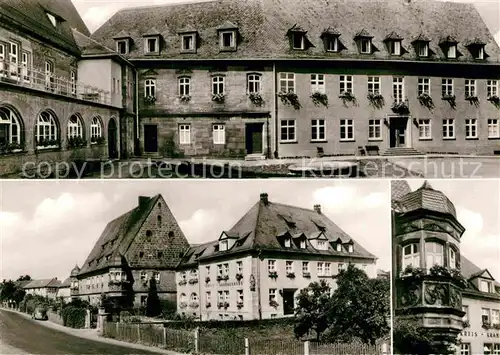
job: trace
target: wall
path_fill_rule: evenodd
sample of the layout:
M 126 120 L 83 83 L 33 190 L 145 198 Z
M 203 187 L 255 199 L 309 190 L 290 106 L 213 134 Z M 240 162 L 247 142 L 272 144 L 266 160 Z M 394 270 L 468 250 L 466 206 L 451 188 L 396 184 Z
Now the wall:
M 59 325 L 64 325 L 62 317 L 58 314 L 50 311 L 47 312 L 49 322 L 50 321 Z

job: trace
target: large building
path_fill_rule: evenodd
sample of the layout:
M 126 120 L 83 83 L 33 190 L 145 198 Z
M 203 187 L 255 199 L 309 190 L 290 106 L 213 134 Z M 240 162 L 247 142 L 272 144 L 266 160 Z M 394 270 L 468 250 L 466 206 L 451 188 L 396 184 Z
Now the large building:
M 156 280 L 158 294 L 161 299 L 176 300 L 175 270 L 183 254 L 190 247 L 175 218 L 161 195 L 151 197 L 139 196 L 137 207 L 109 222 L 88 256 L 81 268 L 75 267 L 71 274 L 71 295 L 88 301 L 94 304 L 98 304 L 103 293 L 119 305 L 125 307 L 145 305 L 151 278 Z
M 321 206 L 316 205 L 313 210 L 271 202 L 264 192 L 258 201 L 231 229 L 222 232 L 218 240 L 191 247 L 185 255 L 178 267 L 176 276 L 177 290 L 177 305 L 179 314 L 204 320 L 243 320 L 276 318 L 293 315 L 298 291 L 308 286 L 311 282 L 325 280 L 334 291 L 336 285 L 333 277 L 352 263 L 366 272 L 369 277 L 373 278 L 377 277 L 376 258 L 342 230 L 321 211 Z
M 342 1 L 338 0 L 218 0 L 205 2 L 137 8 L 121 10 L 93 34 L 92 38 L 117 51 L 138 69 L 140 145 L 144 152 L 166 156 L 315 156 L 319 151 L 329 155 L 356 155 L 360 147 L 375 146 L 389 154 L 403 154 L 412 152 L 437 153 L 495 154 L 500 136 L 499 105 L 500 49 L 473 4 L 425 0 Z
M 28 294 L 44 297 L 55 300 L 58 296 L 58 292 L 61 285 L 61 281 L 56 278 L 50 279 L 44 279 L 32 280 L 23 286 L 24 291 Z
M 90 33 L 70 0 L 0 0 L 0 175 L 24 175 L 34 176 L 33 172 L 43 174 L 48 170 L 54 171 L 55 163 L 83 159 L 100 159 L 124 157 L 133 153 L 134 131 L 134 90 L 135 76 L 133 66 L 116 52 L 105 47 L 90 38 Z
M 500 352 L 500 286 L 487 270 L 482 270 L 462 255 L 460 249 L 460 239 L 466 230 L 457 219 L 455 207 L 448 197 L 425 182 L 419 189 L 412 191 L 406 181 L 392 181 L 393 251 L 393 300 L 395 316 L 401 319 L 417 319 L 423 327 L 434 330 L 436 336 L 443 335 L 460 337 L 461 344 L 456 353 L 463 355 L 482 354 L 495 354 Z

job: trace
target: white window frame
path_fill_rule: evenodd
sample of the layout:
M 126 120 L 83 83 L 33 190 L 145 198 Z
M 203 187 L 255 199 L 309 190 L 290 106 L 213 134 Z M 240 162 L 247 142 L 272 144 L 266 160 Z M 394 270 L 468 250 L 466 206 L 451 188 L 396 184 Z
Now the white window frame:
M 306 247 L 306 241 L 304 240 L 300 240 L 299 245 L 300 249 L 305 249 Z
M 339 50 L 339 38 L 336 36 L 330 36 L 330 37 L 326 39 L 326 51 L 329 52 L 338 52 Z
M 325 262 L 324 265 L 324 275 L 326 276 L 330 276 L 332 275 L 332 271 L 331 264 L 330 262 Z
M 462 321 L 468 321 L 469 319 L 469 306 L 467 305 L 462 305 L 462 310 L 465 314 L 462 319 L 464 320 Z
M 102 122 L 100 118 L 101 117 L 95 116 L 92 118 L 91 125 L 91 140 L 94 139 L 102 137 Z
M 474 79 L 465 79 L 465 97 L 473 97 L 477 96 L 476 85 L 476 80 Z
M 222 270 L 223 276 L 229 276 L 229 265 L 228 263 L 224 263 L 223 265 L 222 263 Z
M 395 102 L 400 103 L 404 101 L 405 99 L 405 94 L 404 81 L 405 83 L 404 77 L 393 77 L 393 85 L 392 83 L 393 91 L 393 98 Z
M 156 97 L 156 80 L 154 79 L 146 79 L 144 83 L 144 97 L 149 97 L 147 96 Z
M 444 245 L 436 242 L 425 242 L 426 269 L 429 269 L 436 265 L 444 266 Z
M 285 270 L 287 274 L 295 272 L 294 271 L 294 262 L 292 261 L 287 261 L 289 260 L 285 261 Z
M 218 145 L 224 145 L 226 142 L 225 129 L 225 125 L 223 124 L 214 124 L 212 129 L 213 137 L 213 144 Z
M 494 325 L 496 324 L 500 324 L 500 310 L 498 309 L 492 309 L 491 312 L 491 324 Z
M 30 52 L 22 51 L 21 55 L 22 77 L 25 82 L 30 82 L 31 80 L 31 59 L 32 57 Z
M 68 127 L 67 138 L 69 139 L 78 137 L 83 138 L 83 125 L 81 117 L 79 115 L 73 114 L 68 121 Z
M 269 302 L 274 301 L 276 302 L 276 289 L 269 289 Z
M 153 53 L 159 53 L 159 38 L 157 37 L 145 37 L 144 45 L 145 45 L 144 51 L 146 54 Z M 150 42 L 154 44 L 154 50 L 151 50 L 150 46 Z
M 431 94 L 431 82 L 430 78 L 423 77 L 419 77 L 418 80 L 418 95 L 426 94 L 430 96 Z
M 455 119 L 449 118 L 442 120 L 443 134 L 443 139 L 455 139 Z
M 489 308 L 482 308 L 481 317 L 482 321 L 490 323 L 491 321 L 491 313 Z M 484 318 L 486 315 L 487 319 L 485 321 Z
M 239 303 L 243 303 L 244 301 L 244 291 L 240 289 L 241 290 L 237 290 L 237 302 Z
M 324 119 L 312 119 L 311 122 L 311 141 L 314 142 L 322 142 L 326 141 L 326 120 Z
M 417 46 L 417 53 L 418 57 L 420 57 L 424 58 L 429 56 L 429 43 L 427 42 L 425 42 L 421 41 L 423 42 L 418 42 L 416 48 Z
M 44 111 L 39 114 L 37 121 L 36 134 L 36 139 L 38 143 L 42 140 L 58 140 L 58 132 L 57 119 L 50 111 Z M 39 145 L 38 148 L 42 148 Z
M 181 43 L 182 51 L 194 51 L 196 48 L 196 35 L 194 34 L 185 34 L 181 36 Z M 186 42 L 185 40 L 189 38 L 190 40 L 189 39 L 190 48 L 187 48 L 186 46 Z
M 455 44 L 450 44 L 447 49 L 447 58 L 452 59 L 456 59 L 457 57 L 457 45 Z
M 500 138 L 500 119 L 489 119 L 487 120 L 488 128 L 488 138 Z
M 490 293 L 491 289 L 491 285 L 490 281 L 484 280 L 480 280 L 480 290 L 481 292 Z
M 368 138 L 369 141 L 378 141 L 382 140 L 382 133 L 381 135 L 382 129 L 382 120 L 380 119 L 369 119 L 369 123 Z
M 232 30 L 228 30 L 226 31 L 220 31 L 219 37 L 220 39 L 220 48 L 223 49 L 230 49 L 235 48 L 236 44 L 236 31 Z M 230 45 L 226 46 L 225 43 L 225 35 L 230 35 Z
M 193 292 L 192 294 L 191 292 L 190 298 L 190 302 L 198 302 L 198 297 L 197 293 Z
M 372 40 L 369 38 L 360 38 L 360 53 L 365 54 L 371 54 L 372 42 L 371 44 Z
M 70 74 L 71 88 L 71 93 L 72 95 L 76 95 L 77 93 L 77 74 L 76 70 L 71 70 Z
M 379 76 L 368 76 L 367 81 L 368 93 L 373 95 L 380 94 L 381 94 L 381 81 Z
M 452 269 L 457 269 L 457 257 L 456 259 L 457 254 L 453 248 L 449 248 L 449 267 Z
M 478 120 L 475 118 L 469 118 L 465 119 L 465 131 L 466 139 L 477 139 L 478 137 Z
M 296 88 L 295 81 L 295 73 L 286 72 L 282 72 L 281 74 L 280 72 L 280 92 L 289 93 L 295 93 L 295 86 Z
M 394 40 L 390 41 L 390 51 L 391 55 L 393 55 L 397 56 L 401 55 L 401 51 L 402 45 L 400 40 Z
M 19 70 L 19 51 L 20 45 L 16 42 L 10 42 L 9 45 L 9 61 L 11 68 L 10 67 L 11 76 L 15 76 L 17 77 Z
M 178 79 L 178 88 L 179 96 L 190 96 L 190 92 L 191 92 L 190 88 L 191 84 L 191 78 L 189 77 L 181 77 L 179 78 Z
M 160 281 L 160 272 L 156 271 L 157 272 L 153 272 L 153 277 L 158 284 Z
M 8 132 L 8 144 L 21 144 L 21 125 L 20 120 L 17 116 L 12 110 L 7 107 L 0 107 L 0 125 L 9 125 Z
M 147 281 L 148 277 L 147 272 L 143 271 L 140 273 L 140 277 L 141 281 Z
M 487 80 L 486 84 L 487 90 L 487 97 L 498 96 L 499 90 L 499 84 L 498 86 L 499 81 L 497 80 Z
M 260 94 L 262 89 L 262 76 L 263 75 L 254 73 L 252 74 L 248 74 L 247 77 L 247 93 L 250 94 Z
M 220 94 L 225 95 L 225 77 L 221 75 L 217 75 L 217 76 L 212 77 L 212 95 L 218 95 Z
M 340 140 L 341 142 L 346 141 L 355 141 L 354 130 L 354 120 L 352 119 L 341 119 L 340 122 Z
M 54 81 L 54 62 L 49 60 L 45 61 L 45 75 L 46 87 L 53 89 Z
M 317 262 L 317 276 L 324 276 L 324 263 L 322 262 Z
M 183 145 L 187 145 L 191 144 L 191 125 L 189 124 L 180 124 L 179 127 L 179 144 Z
M 292 34 L 292 48 L 295 50 L 304 50 L 305 48 L 305 37 L 306 37 L 304 33 L 295 32 L 293 33 Z M 300 40 L 300 47 L 296 46 L 296 40 Z M 299 36 L 298 38 L 295 36 Z
M 243 272 L 243 262 L 241 261 L 237 261 L 236 264 L 237 268 L 235 269 L 237 269 L 237 273 L 240 274 L 244 273 Z
M 277 264 L 276 260 L 268 260 L 268 270 L 269 272 L 273 272 L 277 271 Z
M 431 119 L 419 119 L 418 121 L 419 135 L 419 140 L 431 140 L 432 138 L 432 123 Z
M 211 291 L 206 291 L 205 294 L 205 302 L 207 303 L 211 303 Z
M 471 355 L 470 343 L 461 343 L 460 348 L 460 355 Z
M 353 92 L 353 76 L 351 75 L 340 75 L 339 78 L 339 86 L 340 94 L 348 93 L 348 92 L 352 94 Z
M 453 96 L 454 94 L 454 79 L 450 78 L 442 78 L 442 79 L 441 89 L 442 97 L 447 96 Z
M 482 45 L 478 48 L 478 52 L 476 57 L 474 58 L 476 59 L 483 60 L 484 58 L 484 46 Z
M 325 94 L 326 92 L 325 75 L 323 74 L 311 74 L 310 78 L 311 88 L 311 93 L 319 92 L 320 93 Z
M 294 119 L 284 119 L 280 120 L 280 142 L 296 142 L 296 120 Z
M 309 273 L 310 271 L 310 263 L 307 261 L 303 261 L 302 264 L 302 272 L 305 273 Z
M 0 77 L 5 76 L 5 73 L 3 72 L 5 69 L 6 65 L 5 65 L 6 47 L 7 47 L 6 44 L 2 43 L 0 43 Z
M 411 243 L 413 244 L 408 244 L 403 247 L 402 254 L 402 270 L 404 271 L 407 267 L 411 265 L 414 268 L 419 268 L 420 266 L 420 259 L 421 255 L 420 250 L 420 245 L 417 243 Z
M 286 238 L 284 241 L 284 245 L 286 248 L 290 248 L 291 246 L 291 240 L 290 238 Z

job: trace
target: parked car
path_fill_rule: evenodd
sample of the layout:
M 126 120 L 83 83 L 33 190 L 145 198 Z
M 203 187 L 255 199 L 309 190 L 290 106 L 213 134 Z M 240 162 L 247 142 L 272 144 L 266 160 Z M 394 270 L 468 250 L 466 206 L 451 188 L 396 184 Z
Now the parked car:
M 39 320 L 48 320 L 47 310 L 43 308 L 39 307 L 36 307 L 32 315 L 32 319 Z

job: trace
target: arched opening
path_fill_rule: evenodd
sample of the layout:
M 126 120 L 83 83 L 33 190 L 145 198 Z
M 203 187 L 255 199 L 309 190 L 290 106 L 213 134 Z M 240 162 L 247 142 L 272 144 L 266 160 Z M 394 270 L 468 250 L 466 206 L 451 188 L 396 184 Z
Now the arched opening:
M 84 138 L 84 134 L 83 121 L 80 115 L 78 114 L 73 114 L 70 118 L 68 122 L 68 139 L 75 138 Z
M 103 137 L 102 120 L 100 116 L 94 116 L 91 121 L 90 132 L 90 136 L 91 144 L 98 144 L 102 143 Z
M 116 122 L 114 118 L 111 118 L 108 125 L 108 154 L 110 159 L 114 159 L 118 158 L 117 136 L 117 126 Z
M 22 121 L 19 115 L 12 109 L 6 106 L 0 108 L 0 151 L 4 152 L 8 152 L 23 149 L 24 142 Z
M 36 137 L 35 145 L 37 149 L 50 148 L 56 148 L 60 146 L 60 140 L 58 123 L 56 115 L 51 111 L 45 110 L 38 115 L 36 128 L 35 133 Z

